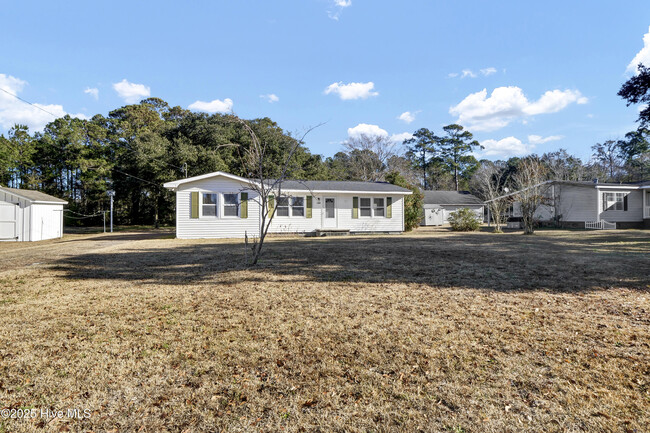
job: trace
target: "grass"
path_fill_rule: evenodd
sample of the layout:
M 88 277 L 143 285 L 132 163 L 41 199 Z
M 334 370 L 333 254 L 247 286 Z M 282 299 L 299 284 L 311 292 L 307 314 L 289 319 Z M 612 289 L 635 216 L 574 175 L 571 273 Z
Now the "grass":
M 90 419 L 0 420 L 0 428 L 9 431 L 218 431 L 357 432 L 417 431 L 482 432 L 647 431 L 650 416 L 650 233 L 645 231 L 588 232 L 547 230 L 536 235 L 469 233 L 424 229 L 408 235 L 331 238 L 272 237 L 259 268 L 243 268 L 243 245 L 240 241 L 159 239 L 149 233 L 69 237 L 57 242 L 14 247 L 0 244 L 0 259 L 12 264 L 0 274 L 0 404 L 0 408 L 91 409 Z

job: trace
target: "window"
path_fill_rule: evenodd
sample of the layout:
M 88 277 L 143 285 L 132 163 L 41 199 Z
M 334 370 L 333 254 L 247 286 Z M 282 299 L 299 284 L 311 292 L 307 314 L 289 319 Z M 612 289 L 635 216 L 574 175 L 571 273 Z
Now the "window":
M 285 196 L 281 196 L 283 197 L 278 197 L 277 202 L 277 208 L 276 212 L 277 216 L 283 216 L 288 217 L 289 215 L 289 198 Z
M 303 217 L 305 216 L 304 197 L 293 197 L 291 201 L 291 210 L 292 216 L 297 217 L 295 216 Z
M 235 194 L 230 194 L 223 194 L 224 200 L 224 208 L 223 215 L 226 217 L 238 217 L 238 194 L 234 193 Z
M 371 217 L 372 215 L 371 200 L 370 198 L 360 198 L 359 201 L 359 215 L 362 217 Z
M 213 193 L 203 193 L 202 198 L 202 216 L 207 217 L 217 217 L 217 194 Z
M 374 198 L 374 207 L 373 205 L 374 211 L 374 216 L 377 217 L 384 217 L 385 215 L 384 198 Z
M 604 192 L 602 198 L 603 203 L 602 206 L 603 211 L 623 211 L 627 210 L 627 193 L 622 193 Z

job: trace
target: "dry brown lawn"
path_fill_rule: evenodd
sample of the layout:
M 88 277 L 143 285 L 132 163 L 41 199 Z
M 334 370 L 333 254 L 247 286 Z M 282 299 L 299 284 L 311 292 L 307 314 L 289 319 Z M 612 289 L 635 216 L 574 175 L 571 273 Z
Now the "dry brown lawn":
M 75 236 L 40 244 L 0 244 L 0 409 L 90 410 L 89 419 L 37 418 L 28 420 L 0 419 L 0 432 L 42 431 L 145 432 L 392 432 L 648 432 L 650 423 L 650 231 L 583 232 L 579 231 L 543 231 L 533 236 L 481 233 L 462 234 L 427 229 L 404 235 L 327 238 L 278 237 L 270 240 L 261 266 L 249 270 L 242 266 L 244 250 L 241 241 L 171 239 L 169 233 Z

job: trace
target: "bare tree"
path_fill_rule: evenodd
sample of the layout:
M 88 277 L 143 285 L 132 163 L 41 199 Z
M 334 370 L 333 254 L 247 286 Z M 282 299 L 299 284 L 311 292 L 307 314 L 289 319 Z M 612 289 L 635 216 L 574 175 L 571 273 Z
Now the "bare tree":
M 277 200 L 288 195 L 283 194 L 283 183 L 290 178 L 292 157 L 303 142 L 307 134 L 322 124 L 308 129 L 301 138 L 295 141 L 286 155 L 278 173 L 271 178 L 269 164 L 271 156 L 267 154 L 267 145 L 259 140 L 258 136 L 246 121 L 235 116 L 235 120 L 240 123 L 251 138 L 251 144 L 245 148 L 239 145 L 241 162 L 249 180 L 246 189 L 255 193 L 251 200 L 259 204 L 260 214 L 260 229 L 259 238 L 251 243 L 252 254 L 249 265 L 256 265 L 260 257 L 266 237 L 277 209 Z
M 549 189 L 550 181 L 547 181 L 547 169 L 539 159 L 530 157 L 521 160 L 516 173 L 513 176 L 514 186 L 518 191 L 514 198 L 520 203 L 522 216 L 522 220 L 524 227 L 524 234 L 533 234 L 535 227 L 535 214 L 539 207 L 548 201 L 547 193 Z
M 379 181 L 384 180 L 389 159 L 396 154 L 395 149 L 395 144 L 390 137 L 382 135 L 373 135 L 360 134 L 360 135 L 351 137 L 343 144 L 346 151 L 350 157 L 351 169 L 356 173 L 356 177 L 365 181 Z
M 620 172 L 623 165 L 623 160 L 620 156 L 620 145 L 618 141 L 608 140 L 602 143 L 598 143 L 591 147 L 593 153 L 592 158 L 592 162 L 603 168 L 603 171 L 607 173 L 607 180 L 612 181 L 617 181 L 620 177 Z
M 508 194 L 509 173 L 504 163 L 500 162 L 483 161 L 481 165 L 472 177 L 473 188 L 481 198 L 485 201 L 489 211 L 489 215 L 494 223 L 495 227 L 494 233 L 502 233 L 501 227 L 505 224 L 506 213 L 511 201 L 511 197 L 502 197 Z

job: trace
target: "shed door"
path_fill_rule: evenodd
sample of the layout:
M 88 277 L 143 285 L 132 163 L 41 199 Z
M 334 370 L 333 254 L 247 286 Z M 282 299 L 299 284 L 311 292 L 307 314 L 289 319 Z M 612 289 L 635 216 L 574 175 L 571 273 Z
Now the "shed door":
M 16 204 L 5 202 L 0 202 L 0 240 L 17 240 L 17 221 L 18 207 Z

